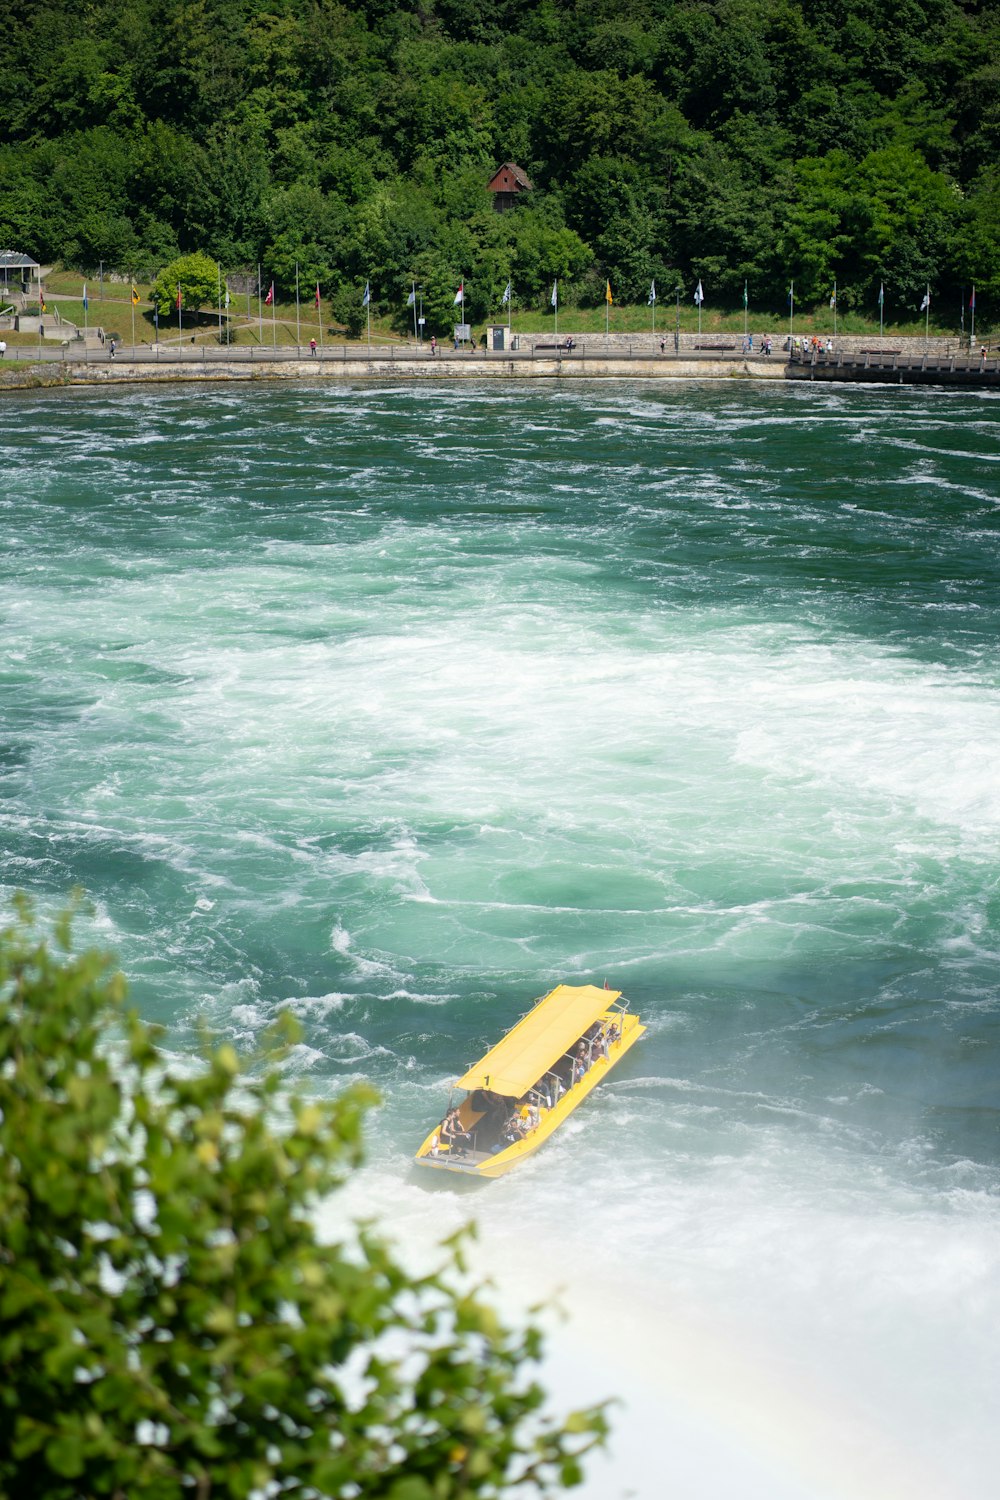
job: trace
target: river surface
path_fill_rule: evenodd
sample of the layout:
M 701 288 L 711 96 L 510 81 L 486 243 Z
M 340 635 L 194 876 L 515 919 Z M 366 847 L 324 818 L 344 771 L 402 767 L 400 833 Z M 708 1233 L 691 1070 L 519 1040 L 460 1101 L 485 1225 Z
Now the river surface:
M 166 1023 L 171 1051 L 189 1054 L 199 1017 L 248 1048 L 282 1006 L 305 1024 L 292 1069 L 320 1096 L 362 1076 L 382 1089 L 365 1170 L 324 1216 L 377 1213 L 405 1244 L 426 1246 L 473 1214 L 481 1227 L 477 1254 L 511 1307 L 563 1292 L 546 1376 L 557 1404 L 621 1395 L 611 1462 L 594 1465 L 589 1500 L 993 1500 L 1000 1457 L 1000 1157 L 997 1032 L 1000 937 L 1000 401 L 994 393 L 622 383 L 483 388 L 277 386 L 32 394 L 6 401 L 0 438 L 0 880 L 54 910 L 81 883 L 95 905 L 79 934 L 115 948 L 145 1016 Z M 553 983 L 606 981 L 639 1010 L 649 1034 L 555 1141 L 513 1176 L 472 1193 L 420 1181 L 409 1161 L 459 1073 Z

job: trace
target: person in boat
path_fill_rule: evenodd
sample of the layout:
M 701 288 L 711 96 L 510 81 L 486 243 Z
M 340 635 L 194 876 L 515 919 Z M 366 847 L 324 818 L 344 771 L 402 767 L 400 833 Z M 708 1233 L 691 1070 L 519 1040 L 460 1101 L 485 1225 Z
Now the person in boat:
M 582 1040 L 577 1045 L 573 1056 L 571 1077 L 573 1086 L 580 1081 L 588 1070 L 589 1064 L 588 1052 L 586 1043 Z
M 457 1106 L 448 1111 L 442 1124 L 440 1133 L 443 1141 L 451 1150 L 463 1148 L 467 1143 L 471 1143 L 472 1136 L 462 1125 Z

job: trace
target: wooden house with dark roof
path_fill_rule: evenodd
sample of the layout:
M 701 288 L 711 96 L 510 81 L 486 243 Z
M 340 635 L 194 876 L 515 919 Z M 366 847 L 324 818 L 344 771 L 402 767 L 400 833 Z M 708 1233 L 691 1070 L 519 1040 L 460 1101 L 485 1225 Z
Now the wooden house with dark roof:
M 525 172 L 515 163 L 507 162 L 500 167 L 488 183 L 488 190 L 494 194 L 494 205 L 497 212 L 502 213 L 513 207 L 520 193 L 533 190 L 533 185 Z

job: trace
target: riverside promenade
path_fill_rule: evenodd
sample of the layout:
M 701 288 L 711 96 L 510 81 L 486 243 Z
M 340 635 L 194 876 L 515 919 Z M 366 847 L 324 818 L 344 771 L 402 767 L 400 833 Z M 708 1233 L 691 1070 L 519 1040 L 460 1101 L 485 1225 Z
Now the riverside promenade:
M 559 379 L 751 380 L 768 381 L 800 380 L 903 384 L 1000 385 L 999 362 L 959 348 L 956 340 L 919 341 L 903 340 L 894 348 L 857 348 L 858 340 L 845 340 L 834 352 L 774 349 L 773 354 L 747 353 L 718 334 L 698 341 L 685 334 L 675 350 L 673 334 L 664 338 L 617 335 L 575 337 L 570 349 L 542 336 L 521 338 L 519 347 L 503 350 L 440 348 L 433 354 L 428 345 L 332 343 L 314 352 L 295 346 L 144 345 L 94 349 L 70 344 L 51 350 L 10 345 L 0 364 L 0 392 L 51 387 L 216 381 L 421 381 Z

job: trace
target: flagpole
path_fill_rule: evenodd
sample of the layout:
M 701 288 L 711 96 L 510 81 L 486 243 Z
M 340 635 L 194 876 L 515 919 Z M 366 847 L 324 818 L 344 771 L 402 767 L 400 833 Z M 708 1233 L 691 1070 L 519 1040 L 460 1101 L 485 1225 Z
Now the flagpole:
M 181 284 L 178 282 L 177 297 L 178 325 L 179 331 L 179 349 L 182 336 L 182 310 L 183 304 Z
M 970 343 L 974 345 L 975 339 L 975 288 L 973 285 L 970 303 L 971 322 Z
M 218 340 L 221 348 L 222 340 L 222 292 L 221 263 L 217 262 L 217 294 L 219 335 Z
M 651 284 L 651 296 L 650 300 L 651 312 L 651 331 L 655 340 L 655 314 L 656 306 L 655 279 Z
M 270 286 L 272 315 L 272 347 L 276 349 L 276 298 L 274 294 L 274 283 L 272 279 Z
M 415 281 L 411 280 L 411 302 L 413 313 L 414 343 L 417 343 L 418 332 L 417 317 L 417 303 L 415 287 Z
M 879 304 L 880 312 L 880 341 L 884 336 L 884 282 L 880 282 Z
M 298 353 L 301 345 L 300 326 L 300 298 L 299 275 L 299 266 L 296 260 L 296 348 Z
M 746 342 L 748 335 L 748 284 L 745 279 L 743 300 L 744 306 L 744 341 Z
M 794 308 L 794 279 L 790 284 L 789 298 L 790 326 L 789 338 L 790 344 L 793 336 Z
M 262 301 L 261 298 L 261 266 L 258 262 L 258 274 L 257 278 L 258 302 L 259 343 L 262 347 L 263 341 Z
M 929 344 L 929 315 L 930 305 L 929 284 L 927 284 L 925 296 L 926 307 L 925 318 L 925 342 Z
M 83 307 L 85 322 L 85 348 L 86 345 L 89 327 L 88 304 L 88 299 L 86 285 L 84 283 L 83 292 Z
M 558 278 L 554 282 L 552 295 L 554 312 L 554 332 L 556 339 L 558 336 Z
M 835 279 L 834 286 L 834 304 L 833 308 L 834 312 L 834 337 L 836 340 L 838 331 L 837 318 L 838 309 L 837 298 L 837 283 Z
M 319 328 L 319 340 L 321 355 L 323 344 L 323 322 L 321 308 L 321 299 L 319 287 L 319 283 L 317 281 L 316 290 L 316 309 Z
M 609 330 L 610 314 L 611 296 L 610 281 L 608 280 L 606 284 L 606 343 L 609 343 Z
M 131 316 L 131 334 L 132 352 L 134 357 L 135 345 L 135 310 L 134 283 L 131 271 L 129 278 L 130 292 Z

